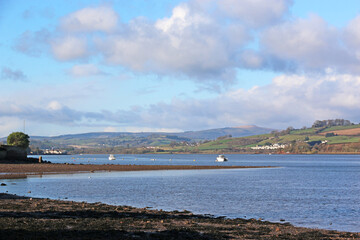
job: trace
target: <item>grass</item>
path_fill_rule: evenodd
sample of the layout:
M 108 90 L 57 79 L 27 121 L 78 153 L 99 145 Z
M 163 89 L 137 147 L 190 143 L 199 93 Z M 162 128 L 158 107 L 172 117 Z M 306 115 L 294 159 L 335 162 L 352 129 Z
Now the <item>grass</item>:
M 329 137 L 325 139 L 328 140 L 328 144 L 336 144 L 351 143 L 355 143 L 360 141 L 360 137 L 356 137 L 342 136 L 332 136 L 334 137 Z
M 316 131 L 320 129 L 318 128 L 307 128 L 309 129 L 305 129 L 295 130 L 291 131 L 290 134 L 299 135 L 303 135 L 310 134 L 308 135 L 316 134 Z
M 257 145 L 276 144 L 290 144 L 294 142 L 298 144 L 306 144 L 307 142 L 322 141 L 327 140 L 329 145 L 342 144 L 346 149 L 346 144 L 360 143 L 360 136 L 355 136 L 339 135 L 331 137 L 325 137 L 323 132 L 332 131 L 360 128 L 360 124 L 356 125 L 346 126 L 338 126 L 324 129 L 322 128 L 314 128 L 294 130 L 289 133 L 291 134 L 281 135 L 281 133 L 271 134 L 264 134 L 244 137 L 220 139 L 203 143 L 197 146 L 177 146 L 173 148 L 168 145 L 162 147 L 164 150 L 170 152 L 187 152 L 210 153 L 215 153 L 220 151 L 229 152 L 241 150 L 241 151 L 245 150 L 246 151 Z M 167 144 L 163 139 L 158 139 L 160 142 Z
M 328 128 L 326 128 L 320 132 L 326 132 L 339 130 L 352 129 L 356 128 L 360 128 L 360 124 L 356 124 L 358 125 L 342 126 L 336 126 Z

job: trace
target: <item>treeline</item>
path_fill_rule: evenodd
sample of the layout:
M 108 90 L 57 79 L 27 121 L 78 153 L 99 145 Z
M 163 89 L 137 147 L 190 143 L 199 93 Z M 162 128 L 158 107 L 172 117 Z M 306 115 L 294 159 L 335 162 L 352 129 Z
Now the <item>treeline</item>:
M 331 119 L 327 120 L 316 120 L 313 124 L 311 128 L 324 128 L 336 126 L 346 126 L 355 125 L 351 121 L 343 119 Z M 290 126 L 287 129 L 279 131 L 277 130 L 272 131 L 272 132 L 270 133 L 275 135 L 275 137 L 282 136 L 289 134 L 294 130 L 298 130 Z M 307 129 L 307 127 L 305 126 L 300 129 L 302 130 Z
M 314 128 L 323 127 L 342 126 L 346 126 L 355 125 L 348 120 L 342 119 L 330 119 L 328 120 L 317 120 L 313 123 L 312 127 Z

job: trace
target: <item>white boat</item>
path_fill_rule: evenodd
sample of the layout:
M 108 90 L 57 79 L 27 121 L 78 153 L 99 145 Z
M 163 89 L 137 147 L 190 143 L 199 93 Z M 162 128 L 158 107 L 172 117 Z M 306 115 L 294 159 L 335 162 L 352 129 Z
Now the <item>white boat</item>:
M 109 160 L 116 160 L 115 156 L 112 154 L 109 155 Z
M 221 162 L 228 161 L 228 159 L 223 155 L 219 155 L 216 159 L 215 161 L 217 162 Z

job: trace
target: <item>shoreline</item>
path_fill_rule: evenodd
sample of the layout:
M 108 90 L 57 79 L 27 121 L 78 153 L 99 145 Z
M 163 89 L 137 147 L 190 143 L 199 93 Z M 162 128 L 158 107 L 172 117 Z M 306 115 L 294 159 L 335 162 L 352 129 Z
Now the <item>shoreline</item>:
M 88 172 L 111 171 L 143 171 L 166 170 L 200 170 L 223 169 L 238 169 L 261 168 L 274 168 L 269 166 L 216 166 L 172 165 L 120 165 L 116 164 L 112 165 L 106 164 L 101 165 L 89 164 L 69 164 L 47 163 L 0 163 L 0 179 L 8 179 L 25 178 L 31 175 L 57 174 L 68 173 L 84 173 Z
M 294 153 L 272 152 L 229 152 L 223 151 L 225 152 L 221 152 L 222 154 L 231 155 L 269 155 L 269 153 L 272 155 L 360 155 L 360 152 L 320 152 L 314 153 L 310 152 Z M 189 155 L 219 155 L 219 153 L 217 152 L 200 152 L 196 153 L 190 152 L 163 152 L 135 153 L 121 153 L 123 152 L 117 153 L 116 152 L 113 154 L 126 155 L 167 155 L 165 154 L 172 155 L 182 155 L 180 154 Z M 72 154 L 36 154 L 28 155 L 29 157 L 38 156 L 70 156 L 79 155 L 80 157 L 80 154 L 76 153 Z M 81 155 L 110 155 L 107 153 L 94 153 L 88 152 L 90 153 L 84 153 Z
M 360 239 L 360 233 L 296 227 L 288 223 L 275 223 L 253 219 L 230 219 L 205 215 L 194 214 L 188 211 L 174 211 L 170 212 L 145 208 L 136 208 L 128 206 L 116 206 L 99 203 L 91 203 L 24 197 L 10 194 L 0 193 L 0 236 L 6 236 L 6 239 L 16 239 L 20 238 L 33 239 L 106 239 L 226 239 Z

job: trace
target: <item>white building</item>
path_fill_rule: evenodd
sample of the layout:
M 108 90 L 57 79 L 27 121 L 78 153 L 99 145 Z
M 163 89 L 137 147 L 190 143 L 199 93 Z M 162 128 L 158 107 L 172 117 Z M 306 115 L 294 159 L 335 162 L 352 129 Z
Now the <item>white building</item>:
M 282 149 L 286 147 L 286 145 L 284 144 L 279 144 L 277 143 L 272 145 L 258 146 L 258 145 L 254 147 L 251 147 L 252 150 L 271 150 Z

